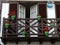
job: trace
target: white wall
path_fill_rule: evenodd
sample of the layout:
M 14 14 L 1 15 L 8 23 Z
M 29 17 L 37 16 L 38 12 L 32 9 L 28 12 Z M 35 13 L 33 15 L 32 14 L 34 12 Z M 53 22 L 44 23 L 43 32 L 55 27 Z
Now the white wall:
M 9 10 L 9 3 L 3 3 L 2 6 L 1 17 L 1 27 L 0 36 L 1 38 L 2 33 L 2 29 L 3 25 L 2 27 L 3 23 L 3 18 L 5 18 L 3 17 L 8 18 Z

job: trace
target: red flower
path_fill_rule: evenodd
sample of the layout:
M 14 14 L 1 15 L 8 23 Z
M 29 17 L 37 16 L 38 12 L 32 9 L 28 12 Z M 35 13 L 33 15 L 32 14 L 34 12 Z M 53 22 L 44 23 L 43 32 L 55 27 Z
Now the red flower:
M 44 32 L 49 30 L 49 27 L 47 26 L 46 25 L 43 29 Z
M 11 13 L 9 14 L 15 15 L 17 13 L 13 10 L 9 12 Z

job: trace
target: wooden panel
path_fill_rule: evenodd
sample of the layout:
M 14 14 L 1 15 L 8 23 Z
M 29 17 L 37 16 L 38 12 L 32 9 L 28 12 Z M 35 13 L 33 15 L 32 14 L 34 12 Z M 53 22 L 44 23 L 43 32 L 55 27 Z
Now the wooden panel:
M 56 17 L 59 18 L 60 18 L 60 4 L 56 4 Z
M 42 18 L 46 18 L 47 16 L 46 5 L 47 4 L 39 4 L 39 14 L 40 14 Z

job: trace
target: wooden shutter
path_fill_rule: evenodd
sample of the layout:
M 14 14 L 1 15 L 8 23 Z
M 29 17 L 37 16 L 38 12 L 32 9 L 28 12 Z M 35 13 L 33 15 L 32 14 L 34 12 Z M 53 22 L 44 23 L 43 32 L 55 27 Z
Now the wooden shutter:
M 17 17 L 17 4 L 10 4 L 9 12 L 11 12 L 13 9 L 16 13 L 15 12 L 16 15 L 16 19 Z
M 46 8 L 46 4 L 39 4 L 39 14 L 40 14 L 42 18 L 46 18 L 47 16 Z
M 56 18 L 60 18 L 60 4 L 56 4 L 55 7 L 56 5 Z

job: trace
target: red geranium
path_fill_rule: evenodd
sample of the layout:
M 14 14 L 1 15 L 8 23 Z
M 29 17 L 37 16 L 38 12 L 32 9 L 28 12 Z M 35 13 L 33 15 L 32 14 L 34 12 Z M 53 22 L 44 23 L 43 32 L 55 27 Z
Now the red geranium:
M 11 13 L 9 14 L 15 15 L 17 13 L 13 10 L 9 12 Z
M 47 26 L 46 25 L 43 29 L 44 32 L 49 30 L 49 27 Z

